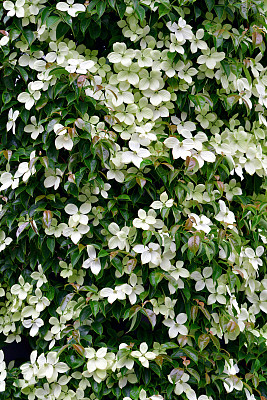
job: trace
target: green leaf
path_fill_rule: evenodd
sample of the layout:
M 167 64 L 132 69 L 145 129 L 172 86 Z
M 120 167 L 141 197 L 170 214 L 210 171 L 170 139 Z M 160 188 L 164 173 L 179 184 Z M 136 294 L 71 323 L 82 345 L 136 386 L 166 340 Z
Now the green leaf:
M 114 9 L 115 9 L 116 1 L 117 0 L 108 0 L 109 5 Z
M 74 267 L 75 266 L 81 257 L 82 256 L 82 252 L 81 254 L 80 252 L 75 250 L 71 255 L 71 263 Z
M 80 313 L 79 317 L 81 322 L 82 322 L 87 319 L 88 319 L 88 318 L 92 313 L 91 307 L 89 305 L 85 307 L 84 307 Z
M 126 4 L 122 3 L 118 4 L 117 5 L 117 10 L 121 19 L 123 19 L 126 9 Z
M 54 253 L 55 245 L 55 237 L 48 237 L 47 242 L 47 246 L 49 250 L 50 250 L 52 254 Z
M 231 72 L 229 63 L 225 60 L 223 60 L 220 62 L 223 68 L 224 72 L 225 72 L 227 77 L 229 77 L 230 73 Z
M 102 18 L 100 17 L 104 14 L 106 7 L 106 2 L 103 0 L 101 0 L 96 6 L 96 10 L 99 18 Z
M 197 365 L 198 362 L 198 352 L 192 347 L 184 347 L 183 350 L 189 358 L 193 360 Z
M 248 19 L 248 15 L 249 7 L 248 0 L 244 0 L 240 3 L 239 4 L 239 10 L 240 14 L 243 18 L 247 20 Z
M 97 314 L 99 310 L 99 302 L 95 301 L 89 301 L 89 304 L 91 309 L 94 316 L 96 317 Z
M 136 13 L 140 21 L 143 22 L 143 21 L 145 17 L 145 9 L 140 5 L 138 5 L 135 10 Z
M 191 309 L 190 315 L 193 322 L 194 323 L 197 317 L 199 307 L 198 309 L 198 306 L 194 305 L 196 306 L 192 306 Z
M 24 81 L 25 81 L 26 84 L 28 80 L 28 75 L 25 69 L 19 66 L 16 66 L 16 67 Z
M 191 368 L 187 368 L 187 370 L 197 381 L 199 383 L 201 378 L 200 377 L 199 373 L 195 370 Z
M 83 358 L 79 358 L 74 355 L 67 355 L 65 358 L 66 363 L 68 364 L 70 368 L 75 369 L 83 365 L 84 364 L 84 360 Z
M 51 12 L 51 11 L 50 7 L 47 7 L 43 8 L 43 9 L 41 13 L 41 25 L 43 25 L 47 19 Z
M 150 275 L 149 278 L 150 282 L 152 286 L 156 287 L 163 278 L 164 276 L 164 274 L 160 272 L 153 271 Z
M 211 334 L 210 333 L 210 338 L 215 346 L 219 351 L 220 348 L 220 343 L 219 339 L 215 336 Z
M 169 13 L 170 11 L 170 6 L 166 6 L 166 4 L 160 4 L 158 10 L 159 14 L 159 18 L 160 18 L 165 15 Z
M 46 19 L 46 24 L 47 28 L 49 28 L 56 23 L 62 19 L 58 16 L 51 16 Z
M 123 266 L 121 261 L 119 257 L 117 257 L 117 256 L 113 258 L 111 262 L 112 266 L 113 264 L 117 270 L 118 270 L 121 274 L 123 270 Z
M 60 22 L 57 27 L 56 32 L 56 38 L 57 40 L 65 36 L 66 33 L 70 30 L 70 26 L 69 25 L 64 23 L 65 22 Z
M 33 30 L 28 29 L 24 29 L 26 30 L 23 30 L 23 35 L 27 41 L 29 45 L 30 47 L 31 45 L 34 40 L 34 35 L 32 31 Z
M 219 20 L 221 20 L 224 12 L 224 6 L 222 6 L 216 5 L 215 7 L 214 5 L 214 10 L 215 10 L 217 17 L 218 15 Z
M 206 6 L 207 4 L 208 11 L 211 11 L 213 8 L 215 4 L 215 1 L 213 0 L 205 0 Z
M 102 335 L 103 333 L 103 328 L 102 324 L 96 321 L 95 321 L 91 324 L 91 328 L 99 335 Z

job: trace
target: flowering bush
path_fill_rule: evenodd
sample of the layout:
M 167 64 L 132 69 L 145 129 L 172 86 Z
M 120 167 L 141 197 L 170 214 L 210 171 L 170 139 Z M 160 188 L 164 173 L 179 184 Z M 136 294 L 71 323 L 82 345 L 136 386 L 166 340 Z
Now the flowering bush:
M 266 9 L 260 0 L 206 0 L 200 3 L 193 0 L 66 0 L 4 0 L 0 5 L 1 112 L 0 175 L 0 343 L 0 399 L 91 400 L 115 398 L 125 400 L 169 400 L 179 398 L 191 400 L 240 399 L 267 399 L 266 345 L 267 341 L 267 280 L 265 250 L 267 242 L 267 133 L 267 68 L 265 56 L 267 24 Z M 6 362 L 10 346 L 26 340 L 31 350 L 28 359 Z

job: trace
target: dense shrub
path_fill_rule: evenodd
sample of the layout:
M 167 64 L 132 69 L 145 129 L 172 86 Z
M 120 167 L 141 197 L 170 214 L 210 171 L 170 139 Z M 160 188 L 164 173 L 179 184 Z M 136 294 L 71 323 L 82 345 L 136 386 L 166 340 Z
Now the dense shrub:
M 0 6 L 1 111 L 0 178 L 0 271 L 0 399 L 91 399 L 155 400 L 183 398 L 191 400 L 232 399 L 263 400 L 267 397 L 266 380 L 267 305 L 266 244 L 267 108 L 266 13 L 262 1 L 126 0 L 57 1 L 53 0 L 4 0 Z

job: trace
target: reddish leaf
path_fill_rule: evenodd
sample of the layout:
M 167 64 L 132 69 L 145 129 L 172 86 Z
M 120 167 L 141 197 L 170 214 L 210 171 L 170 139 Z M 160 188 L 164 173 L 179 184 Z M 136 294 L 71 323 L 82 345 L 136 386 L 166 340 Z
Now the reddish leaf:
M 193 321 L 193 323 L 196 319 L 198 312 L 198 308 L 199 310 L 198 306 L 192 306 L 191 309 L 191 317 Z
M 137 261 L 134 257 L 133 259 L 131 259 L 127 262 L 126 266 L 127 264 L 127 269 L 130 274 L 134 269 L 137 263 Z
M 263 41 L 263 37 L 261 33 L 257 32 L 253 32 L 252 35 L 252 42 L 255 47 L 257 47 L 261 45 Z
M 142 311 L 147 317 L 152 326 L 152 328 L 154 328 L 156 324 L 156 315 L 152 310 L 148 309 L 142 309 Z
M 85 350 L 83 346 L 79 344 L 74 344 L 72 345 L 75 350 L 81 355 L 84 356 L 85 354 Z
M 142 177 L 137 176 L 136 179 L 136 181 L 141 188 L 143 188 L 145 185 L 147 181 Z
M 49 210 L 45 210 L 43 213 L 43 219 L 42 217 L 43 224 L 45 228 L 49 228 L 51 224 L 52 220 L 52 212 Z
M 193 252 L 195 254 L 196 254 L 200 246 L 201 241 L 200 236 L 196 235 L 195 235 L 191 237 L 190 237 L 188 241 L 188 246 L 189 250 Z
M 28 222 L 26 222 L 20 225 L 17 230 L 16 233 L 16 237 L 18 238 L 19 236 L 29 224 L 29 220 Z
M 210 338 L 208 334 L 203 334 L 199 336 L 198 341 L 198 345 L 201 351 L 205 349 L 205 348 L 208 344 L 210 340 Z
M 35 221 L 34 220 L 30 220 L 30 223 L 32 228 L 37 235 L 39 235 L 38 229 Z
M 175 383 L 180 380 L 184 373 L 184 370 L 181 368 L 175 368 L 170 372 L 170 376 L 173 382 Z
M 8 160 L 6 161 L 9 161 L 12 155 L 12 151 L 10 150 L 4 150 L 3 153 L 4 157 Z

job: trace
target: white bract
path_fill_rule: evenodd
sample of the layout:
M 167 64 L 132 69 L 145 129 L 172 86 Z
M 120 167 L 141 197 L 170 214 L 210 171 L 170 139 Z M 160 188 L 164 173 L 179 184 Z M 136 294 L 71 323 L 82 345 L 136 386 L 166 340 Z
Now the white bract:
M 140 344 L 139 351 L 133 351 L 131 352 L 131 356 L 138 359 L 145 368 L 149 368 L 149 361 L 153 360 L 157 357 L 156 356 L 153 351 L 148 351 L 148 347 L 147 343 L 144 342 Z
M 87 251 L 89 258 L 84 261 L 82 265 L 82 267 L 86 269 L 89 268 L 90 268 L 93 274 L 98 275 L 101 270 L 101 264 L 99 258 L 97 258 L 96 253 L 95 247 L 91 245 L 87 245 Z
M 178 336 L 178 334 L 185 335 L 187 335 L 188 331 L 187 327 L 183 324 L 185 324 L 187 320 L 187 316 L 185 313 L 181 313 L 177 315 L 175 320 L 169 319 L 169 318 L 163 321 L 163 324 L 168 327 L 169 327 L 169 332 L 168 330 L 169 336 L 170 338 L 174 338 Z
M 8 116 L 8 121 L 6 125 L 7 132 L 8 131 L 12 129 L 12 133 L 15 134 L 15 130 L 16 124 L 15 122 L 19 115 L 19 111 L 17 110 L 13 112 L 13 111 L 12 107 L 9 111 Z
M 60 2 L 56 4 L 56 8 L 61 11 L 66 12 L 71 16 L 74 17 L 76 17 L 78 12 L 84 12 L 86 9 L 84 5 L 82 4 L 74 3 L 74 0 L 67 0 L 67 2 Z

